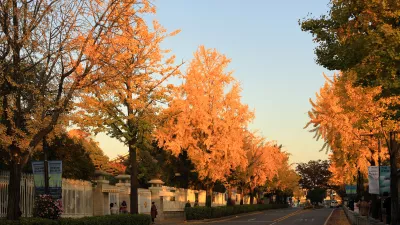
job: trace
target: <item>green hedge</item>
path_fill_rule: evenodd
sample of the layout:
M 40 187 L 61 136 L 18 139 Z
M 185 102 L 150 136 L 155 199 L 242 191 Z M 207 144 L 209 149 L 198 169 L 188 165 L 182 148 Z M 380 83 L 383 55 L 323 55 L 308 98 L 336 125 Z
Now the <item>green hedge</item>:
M 18 221 L 0 220 L 0 225 L 110 225 L 128 225 L 126 224 L 133 225 L 151 225 L 151 217 L 148 215 L 144 215 L 142 214 L 140 215 L 122 214 L 120 215 L 96 216 L 92 217 L 76 218 L 62 218 L 58 220 L 52 220 L 37 218 L 22 218 Z
M 238 214 L 264 210 L 282 208 L 286 208 L 289 206 L 286 204 L 255 204 L 253 205 L 239 205 L 231 206 L 209 207 L 197 207 L 185 208 L 185 214 L 187 220 L 200 220 L 205 219 L 218 218 Z

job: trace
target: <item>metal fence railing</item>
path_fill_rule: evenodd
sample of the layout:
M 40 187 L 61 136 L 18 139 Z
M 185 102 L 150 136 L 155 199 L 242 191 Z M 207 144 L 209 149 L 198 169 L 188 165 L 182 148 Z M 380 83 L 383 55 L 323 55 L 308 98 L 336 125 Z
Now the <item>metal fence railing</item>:
M 384 223 L 369 217 L 363 216 L 355 212 L 348 209 L 347 207 L 343 207 L 345 213 L 349 221 L 352 225 L 385 225 Z
M 64 212 L 63 217 L 80 217 L 93 215 L 93 191 L 91 183 L 87 181 L 64 179 L 63 177 L 63 186 L 62 195 Z M 21 194 L 20 207 L 23 217 L 31 217 L 34 205 L 35 189 L 32 174 L 22 174 L 20 183 L 21 187 L 20 192 Z M 8 193 L 9 175 L 9 171 L 0 171 L 0 217 L 4 217 L 7 215 Z

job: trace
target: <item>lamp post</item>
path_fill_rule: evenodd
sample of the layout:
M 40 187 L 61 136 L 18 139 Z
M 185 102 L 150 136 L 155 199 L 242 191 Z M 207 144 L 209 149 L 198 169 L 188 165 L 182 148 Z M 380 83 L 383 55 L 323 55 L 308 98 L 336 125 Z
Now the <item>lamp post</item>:
M 380 133 L 372 133 L 372 132 L 368 134 L 361 134 L 361 136 L 369 136 L 371 139 L 371 141 L 373 137 L 377 138 L 377 142 L 378 146 L 377 145 L 378 157 L 378 193 L 376 196 L 376 197 L 381 196 L 380 174 L 381 160 L 381 155 L 380 157 L 381 150 Z M 379 212 L 381 208 L 381 204 L 379 204 L 378 212 L 377 213 L 380 220 L 381 222 L 382 220 L 382 214 L 380 213 Z M 376 200 L 375 197 L 374 199 Z M 375 204 L 377 203 L 372 203 Z

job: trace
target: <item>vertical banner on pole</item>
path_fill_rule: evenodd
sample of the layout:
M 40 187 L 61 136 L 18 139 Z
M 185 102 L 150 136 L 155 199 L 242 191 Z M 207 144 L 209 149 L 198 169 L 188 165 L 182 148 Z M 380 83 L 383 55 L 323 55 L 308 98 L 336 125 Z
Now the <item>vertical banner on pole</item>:
M 381 166 L 380 169 L 380 178 L 379 176 L 380 182 L 380 194 L 386 193 L 384 192 L 390 193 L 390 166 Z
M 45 188 L 44 169 L 44 162 L 42 161 L 33 161 L 32 163 L 32 167 L 34 179 L 35 191 L 35 196 L 37 196 L 41 195 L 45 193 Z
M 48 161 L 49 181 L 49 194 L 55 199 L 61 199 L 62 197 L 62 161 Z M 44 165 L 44 161 L 33 161 L 32 166 L 34 178 L 35 192 L 35 196 L 37 196 L 45 194 L 45 186 Z
M 345 188 L 346 194 L 357 194 L 357 186 L 355 185 L 345 185 Z
M 48 161 L 49 181 L 49 194 L 55 199 L 61 199 L 62 197 L 62 161 Z
M 379 194 L 379 167 L 377 166 L 369 166 L 368 169 L 368 173 L 369 189 L 369 193 L 372 194 Z

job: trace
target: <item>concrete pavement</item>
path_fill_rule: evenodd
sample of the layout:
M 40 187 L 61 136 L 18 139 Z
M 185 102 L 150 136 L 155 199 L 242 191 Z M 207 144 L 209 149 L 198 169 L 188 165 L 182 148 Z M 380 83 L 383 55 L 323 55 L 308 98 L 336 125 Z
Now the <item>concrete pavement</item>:
M 333 210 L 329 209 L 306 210 L 295 208 L 290 208 L 284 209 L 269 210 L 236 216 L 224 219 L 224 218 L 219 219 L 210 221 L 195 221 L 191 222 L 173 221 L 161 223 L 155 223 L 158 224 L 166 224 L 170 225 L 177 224 L 184 224 L 188 225 L 201 224 L 229 225 L 241 224 L 262 225 L 324 225 Z

